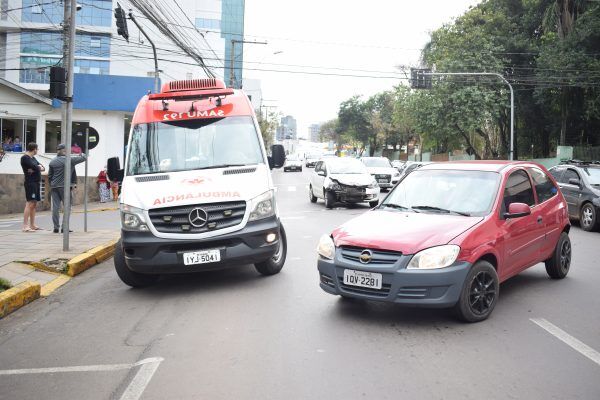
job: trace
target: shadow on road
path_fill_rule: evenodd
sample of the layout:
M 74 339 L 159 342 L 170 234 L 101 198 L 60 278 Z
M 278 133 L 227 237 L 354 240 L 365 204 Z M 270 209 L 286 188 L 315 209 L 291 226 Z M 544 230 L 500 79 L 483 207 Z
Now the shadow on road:
M 233 291 L 241 289 L 251 289 L 260 290 L 261 287 L 266 287 L 268 279 L 277 279 L 277 276 L 269 277 L 264 277 L 257 273 L 253 265 L 246 265 L 233 267 L 228 269 L 202 272 L 196 272 L 188 274 L 180 274 L 164 275 L 153 285 L 147 288 L 131 289 L 129 291 L 132 295 L 145 297 L 146 296 L 154 298 L 159 297 L 168 297 L 174 295 L 178 296 L 199 293 L 209 294 L 224 291 Z

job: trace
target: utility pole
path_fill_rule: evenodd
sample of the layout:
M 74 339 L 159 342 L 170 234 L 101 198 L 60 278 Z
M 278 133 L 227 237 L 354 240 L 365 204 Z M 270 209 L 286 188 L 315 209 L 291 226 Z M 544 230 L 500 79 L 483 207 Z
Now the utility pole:
M 235 52 L 235 44 L 260 44 L 264 45 L 268 44 L 267 42 L 249 41 L 235 39 L 231 39 L 230 63 L 229 84 L 229 88 L 235 88 L 235 72 L 234 74 L 235 68 L 234 64 Z M 241 88 L 242 83 L 238 81 L 238 89 Z
M 64 4 L 63 31 L 63 50 L 62 63 L 63 67 L 66 67 L 69 55 L 69 49 L 68 45 L 69 41 L 69 32 L 70 6 L 70 0 L 66 0 Z M 62 101 L 61 104 L 61 136 L 60 143 L 65 143 L 66 139 L 66 126 L 64 122 L 66 121 L 66 108 L 67 110 L 66 102 Z
M 417 75 L 432 76 L 492 76 L 500 78 L 505 84 L 507 84 L 510 90 L 510 105 L 511 109 L 510 116 L 510 139 L 509 160 L 513 161 L 514 157 L 514 93 L 512 85 L 508 81 L 503 75 L 497 73 L 479 72 L 467 73 L 469 72 L 459 73 L 448 73 L 426 72 L 418 72 Z
M 74 81 L 74 66 L 75 52 L 76 30 L 76 19 L 77 5 L 76 0 L 64 0 L 65 16 L 70 16 L 64 22 L 65 34 L 63 37 L 67 42 L 64 46 L 67 51 L 67 57 L 63 61 L 67 71 L 67 85 L 66 108 L 62 123 L 63 131 L 65 134 L 64 141 L 66 153 L 64 176 L 64 189 L 63 198 L 64 212 L 62 228 L 63 232 L 63 251 L 69 251 L 69 228 L 71 201 L 71 152 L 72 130 L 72 122 L 73 100 L 74 89 L 73 85 Z

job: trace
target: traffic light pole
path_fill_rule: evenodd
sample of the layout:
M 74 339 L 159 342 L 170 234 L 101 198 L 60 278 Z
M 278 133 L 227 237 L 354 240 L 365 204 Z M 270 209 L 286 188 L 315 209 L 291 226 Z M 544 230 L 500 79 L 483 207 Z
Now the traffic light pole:
M 69 7 L 68 13 L 65 9 L 65 16 L 69 14 L 69 20 L 64 22 L 66 28 L 68 28 L 68 34 L 64 35 L 64 39 L 68 39 L 67 48 L 68 56 L 66 60 L 67 80 L 67 87 L 66 110 L 64 117 L 63 124 L 65 135 L 64 142 L 66 154 L 64 174 L 64 187 L 63 200 L 64 212 L 62 228 L 63 232 L 63 251 L 69 251 L 69 225 L 71 210 L 71 152 L 72 130 L 73 94 L 75 49 L 76 33 L 76 19 L 77 5 L 76 0 L 65 0 L 65 8 Z
M 151 45 L 153 50 L 155 69 L 155 80 L 154 89 L 155 93 L 159 93 L 159 72 L 156 47 L 154 43 L 134 17 L 132 12 L 129 12 L 129 18 L 136 26 L 148 41 Z
M 510 120 L 510 141 L 509 160 L 513 161 L 514 157 L 514 93 L 512 85 L 508 81 L 505 77 L 500 74 L 496 73 L 480 72 L 466 73 L 448 73 L 426 72 L 421 72 L 422 75 L 431 76 L 494 76 L 500 78 L 503 82 L 507 84 L 510 90 L 510 101 L 511 105 Z

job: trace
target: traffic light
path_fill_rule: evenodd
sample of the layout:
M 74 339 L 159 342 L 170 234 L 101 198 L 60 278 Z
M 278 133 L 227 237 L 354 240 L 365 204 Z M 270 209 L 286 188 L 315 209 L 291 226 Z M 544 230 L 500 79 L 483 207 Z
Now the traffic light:
M 117 7 L 115 9 L 114 14 L 116 21 L 117 29 L 117 33 L 121 36 L 128 42 L 129 36 L 127 24 L 127 18 L 125 12 L 121 7 L 119 3 L 117 3 Z
M 411 72 L 410 87 L 414 89 L 431 89 L 432 83 L 431 75 L 425 75 L 431 73 L 431 69 L 423 69 L 411 68 Z
M 65 68 L 56 66 L 52 66 L 50 69 L 50 98 L 63 100 L 67 100 L 66 91 L 66 72 Z

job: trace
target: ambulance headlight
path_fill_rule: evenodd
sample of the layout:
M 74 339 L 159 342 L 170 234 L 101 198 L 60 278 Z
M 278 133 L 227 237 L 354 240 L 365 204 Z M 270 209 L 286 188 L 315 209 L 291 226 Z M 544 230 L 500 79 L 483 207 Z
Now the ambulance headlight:
M 138 208 L 123 204 L 120 208 L 121 218 L 121 225 L 123 230 L 132 231 L 148 231 L 149 229 L 146 222 L 143 210 Z
M 251 212 L 249 217 L 249 221 L 253 221 L 262 219 L 274 216 L 276 212 L 275 201 L 273 190 L 270 190 L 256 197 L 249 202 Z

